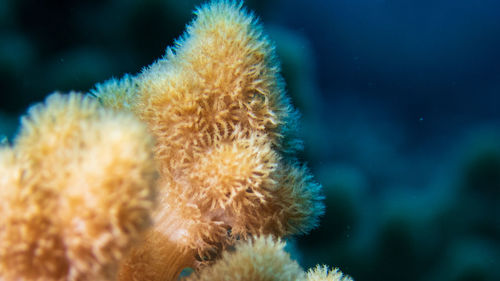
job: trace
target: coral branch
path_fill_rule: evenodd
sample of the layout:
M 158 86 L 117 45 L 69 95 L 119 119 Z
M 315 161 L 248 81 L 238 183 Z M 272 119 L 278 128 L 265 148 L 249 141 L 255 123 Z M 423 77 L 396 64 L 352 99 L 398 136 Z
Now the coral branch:
M 294 136 L 297 115 L 285 94 L 272 44 L 262 32 L 262 28 L 253 16 L 249 14 L 237 3 L 226 1 L 214 1 L 196 10 L 197 18 L 188 27 L 186 33 L 165 56 L 134 78 L 128 76 L 119 81 L 113 80 L 99 86 L 92 92 L 105 105 L 116 109 L 131 110 L 147 123 L 156 140 L 155 154 L 160 166 L 160 204 L 155 216 L 154 231 L 162 232 L 166 243 L 176 243 L 182 250 L 171 254 L 181 255 L 197 253 L 189 259 L 193 267 L 212 261 L 226 247 L 233 244 L 235 238 L 243 239 L 256 234 L 269 234 L 281 236 L 305 232 L 315 226 L 322 207 L 319 189 L 306 169 L 300 166 L 294 158 L 295 151 L 300 148 L 300 143 Z M 170 216 L 183 221 L 176 230 L 168 226 L 173 220 Z M 143 268 L 144 274 L 155 271 L 152 259 L 150 269 Z M 152 248 L 147 240 L 143 249 Z
M 233 244 L 235 238 L 243 239 L 256 234 L 269 234 L 281 236 L 305 232 L 315 226 L 322 207 L 319 188 L 305 168 L 301 168 L 294 158 L 295 151 L 300 148 L 300 143 L 294 136 L 297 114 L 286 97 L 273 47 L 255 18 L 236 3 L 227 1 L 214 1 L 197 10 L 195 19 L 173 49 L 167 49 L 167 55 L 149 67 L 135 78 L 128 76 L 119 81 L 113 80 L 97 86 L 93 93 L 105 105 L 116 109 L 131 110 L 147 123 L 156 140 L 155 154 L 160 166 L 160 203 L 155 215 L 153 233 L 161 232 L 165 244 L 174 243 L 182 250 L 159 255 L 195 255 L 190 258 L 183 256 L 182 260 L 192 260 L 189 265 L 195 267 L 214 260 L 225 247 Z M 140 267 L 144 274 L 134 272 L 134 277 L 155 272 L 155 255 L 144 255 L 145 249 L 154 248 L 147 244 L 159 241 L 152 239 L 135 252 L 151 258 L 151 268 Z M 184 223 L 174 223 L 175 229 L 169 226 L 177 218 Z M 131 256 L 126 265 L 138 258 Z
M 132 116 L 123 113 L 117 114 L 99 107 L 97 101 L 74 94 L 66 96 L 55 94 L 48 97 L 45 104 L 32 107 L 27 117 L 23 118 L 21 130 L 13 148 L 2 147 L 0 153 L 0 252 L 0 274 L 3 280 L 109 280 L 114 278 L 119 262 L 132 244 L 140 238 L 140 234 L 150 223 L 150 213 L 153 208 L 154 186 L 156 171 L 151 151 L 153 143 L 145 127 Z

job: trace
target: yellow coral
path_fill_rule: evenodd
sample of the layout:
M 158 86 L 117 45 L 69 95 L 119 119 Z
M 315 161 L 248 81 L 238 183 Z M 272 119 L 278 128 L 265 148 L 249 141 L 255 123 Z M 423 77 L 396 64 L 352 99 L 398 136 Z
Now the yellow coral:
M 154 187 L 156 169 L 151 151 L 153 143 L 145 127 L 132 116 L 122 113 L 117 114 L 104 109 L 94 100 L 76 94 L 64 95 L 55 94 L 48 97 L 45 104 L 32 107 L 27 117 L 22 118 L 22 127 L 13 147 L 2 147 L 0 155 L 0 274 L 2 280 L 109 280 L 114 278 L 120 260 L 133 243 L 140 238 L 141 233 L 150 223 L 150 214 L 153 207 Z
M 237 243 L 234 251 L 225 252 L 222 256 L 213 266 L 205 268 L 200 271 L 189 276 L 185 281 L 210 281 L 214 280 L 241 281 L 253 281 L 257 280 L 266 281 L 353 281 L 350 277 L 344 274 L 337 269 L 330 271 L 327 266 L 317 266 L 305 273 L 299 265 L 295 261 L 291 260 L 289 254 L 284 250 L 285 244 L 283 241 L 274 239 L 269 236 L 263 236 L 247 241 L 241 241 Z
M 247 241 L 240 241 L 236 246 L 234 251 L 225 252 L 220 260 L 216 262 L 212 267 L 205 268 L 198 273 L 194 273 L 185 280 L 187 281 L 211 281 L 215 280 L 240 281 L 301 281 L 305 280 L 305 274 L 299 265 L 291 259 L 288 253 L 284 251 L 285 243 L 279 240 L 275 241 L 271 236 L 265 237 L 258 237 L 253 240 Z
M 184 267 L 191 266 L 199 271 L 190 280 L 315 280 L 350 281 L 337 271 L 328 272 L 326 267 L 318 267 L 307 274 L 283 251 L 284 243 L 276 237 L 307 232 L 315 225 L 322 210 L 320 187 L 313 180 L 306 167 L 297 161 L 294 154 L 302 146 L 294 136 L 297 114 L 286 97 L 273 47 L 255 18 L 233 1 L 214 1 L 197 9 L 197 16 L 185 34 L 167 54 L 136 77 L 128 76 L 98 85 L 92 92 L 109 110 L 103 109 L 95 100 L 74 94 L 49 96 L 45 105 L 34 106 L 23 120 L 22 128 L 13 147 L 0 147 L 0 280 L 113 280 L 118 272 L 118 280 L 174 280 Z M 224 249 L 231 249 L 235 242 L 235 252 L 226 251 L 217 262 Z M 140 236 L 152 219 L 153 227 Z M 158 208 L 153 211 L 153 198 L 157 198 Z M 132 111 L 147 127 L 130 115 Z M 160 178 L 155 182 L 158 170 Z
M 328 266 L 322 265 L 324 266 L 317 265 L 314 269 L 310 269 L 307 273 L 307 281 L 353 281 L 351 277 L 348 276 L 343 274 L 338 268 L 334 268 L 333 270 L 329 270 Z
M 280 236 L 306 232 L 316 225 L 318 215 L 322 212 L 318 185 L 314 183 L 306 168 L 299 165 L 293 156 L 301 143 L 294 137 L 297 115 L 286 96 L 272 44 L 262 32 L 262 28 L 254 17 L 246 12 L 240 4 L 228 1 L 214 1 L 196 10 L 197 18 L 188 26 L 186 34 L 176 42 L 176 47 L 167 51 L 167 55 L 149 67 L 132 81 L 127 77 L 119 81 L 114 80 L 98 86 L 92 93 L 105 105 L 116 109 L 131 110 L 147 123 L 156 140 L 155 153 L 160 168 L 159 207 L 154 216 L 154 228 L 150 230 L 142 247 L 134 250 L 124 265 L 121 276 L 123 280 L 140 280 L 147 275 L 149 280 L 173 280 L 185 266 L 196 266 L 210 261 L 237 238 L 244 238 L 256 234 L 269 234 Z M 157 268 L 157 264 L 172 262 L 173 256 L 178 265 L 169 272 Z M 162 272 L 153 278 L 154 272 Z
M 99 95 L 100 101 L 101 103 L 106 105 L 106 106 L 115 110 L 130 110 L 132 105 L 136 102 L 134 100 L 136 97 L 136 84 L 134 78 L 128 75 L 126 75 L 118 80 L 113 78 L 102 84 L 97 84 L 93 92 Z

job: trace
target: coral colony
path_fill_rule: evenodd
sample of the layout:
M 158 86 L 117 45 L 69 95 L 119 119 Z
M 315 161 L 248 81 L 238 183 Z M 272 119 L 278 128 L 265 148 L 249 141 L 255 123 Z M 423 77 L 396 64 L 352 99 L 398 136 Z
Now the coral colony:
M 136 76 L 128 76 L 100 84 L 87 96 L 53 94 L 41 105 L 33 106 L 23 120 L 19 134 L 11 147 L 4 145 L 0 151 L 0 274 L 2 280 L 176 280 L 183 269 L 192 267 L 196 272 L 185 278 L 194 280 L 351 280 L 336 269 L 329 271 L 326 266 L 319 266 L 306 273 L 285 252 L 281 237 L 307 232 L 316 225 L 323 208 L 319 188 L 304 165 L 294 157 L 301 144 L 295 137 L 296 113 L 285 94 L 273 48 L 256 19 L 237 3 L 226 1 L 215 1 L 200 7 L 185 34 L 165 56 Z

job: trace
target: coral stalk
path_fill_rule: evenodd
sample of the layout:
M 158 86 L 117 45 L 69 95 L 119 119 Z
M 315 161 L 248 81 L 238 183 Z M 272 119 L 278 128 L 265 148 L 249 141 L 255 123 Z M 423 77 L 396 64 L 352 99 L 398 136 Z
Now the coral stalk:
M 175 280 L 180 273 L 182 269 L 191 266 L 194 262 L 194 253 L 185 253 L 186 249 L 181 247 L 176 243 L 170 241 L 168 236 L 161 232 L 153 230 L 147 232 L 142 245 L 134 248 L 122 264 L 121 269 L 119 273 L 118 280 Z

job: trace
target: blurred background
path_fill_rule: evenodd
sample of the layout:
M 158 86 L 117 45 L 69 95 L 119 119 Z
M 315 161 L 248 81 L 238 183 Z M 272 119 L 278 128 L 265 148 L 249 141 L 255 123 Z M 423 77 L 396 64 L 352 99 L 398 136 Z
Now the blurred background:
M 277 49 L 289 93 L 302 114 L 301 135 L 306 144 L 302 156 L 324 188 L 326 211 L 319 228 L 290 242 L 292 254 L 305 269 L 319 263 L 339 267 L 357 280 L 420 280 L 461 281 L 500 280 L 500 0 L 261 0 L 247 0 L 245 4 L 259 16 Z M 166 47 L 182 34 L 185 26 L 192 18 L 192 9 L 203 1 L 135 0 L 0 0 L 0 142 L 11 142 L 19 124 L 19 118 L 31 104 L 41 101 L 52 91 L 88 91 L 96 83 L 128 73 L 136 74 L 163 55 Z

